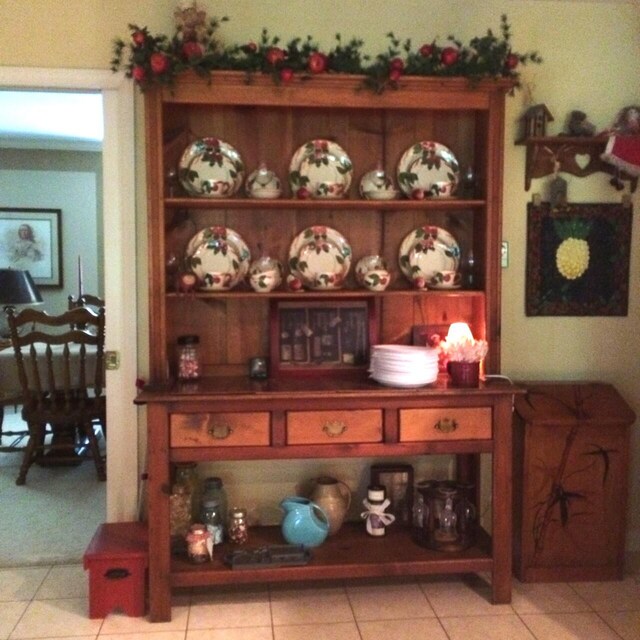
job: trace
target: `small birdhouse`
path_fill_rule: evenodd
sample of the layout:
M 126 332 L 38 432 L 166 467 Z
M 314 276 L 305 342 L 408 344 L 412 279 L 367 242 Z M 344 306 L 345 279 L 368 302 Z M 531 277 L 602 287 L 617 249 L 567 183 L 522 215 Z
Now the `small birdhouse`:
M 547 135 L 546 130 L 546 126 L 548 122 L 552 122 L 554 119 L 547 107 L 543 104 L 538 104 L 530 107 L 525 113 L 523 117 L 523 130 L 521 140 L 522 141 L 532 137 L 543 137 Z

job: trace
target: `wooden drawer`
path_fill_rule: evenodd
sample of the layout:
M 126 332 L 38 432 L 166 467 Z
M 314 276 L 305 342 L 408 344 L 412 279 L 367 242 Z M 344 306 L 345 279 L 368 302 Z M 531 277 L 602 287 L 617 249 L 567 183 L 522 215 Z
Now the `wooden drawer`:
M 453 408 L 415 409 L 408 409 L 400 410 L 400 442 L 407 442 L 439 440 L 469 440 L 490 439 L 492 435 L 492 412 L 490 407 L 466 408 Z
M 170 433 L 171 447 L 187 447 L 210 446 L 220 447 L 241 446 L 270 446 L 270 412 L 243 412 L 241 413 L 205 413 L 171 414 Z
M 346 411 L 295 411 L 287 413 L 287 444 L 291 445 L 304 444 L 333 444 L 382 442 L 382 410 L 348 410 Z

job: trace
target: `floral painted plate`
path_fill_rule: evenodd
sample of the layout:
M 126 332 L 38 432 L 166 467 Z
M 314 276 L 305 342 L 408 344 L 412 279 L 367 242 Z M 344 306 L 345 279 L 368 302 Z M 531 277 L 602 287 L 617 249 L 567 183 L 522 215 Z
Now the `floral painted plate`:
M 244 164 L 240 155 L 234 147 L 218 138 L 206 137 L 195 141 L 184 150 L 178 165 L 178 176 L 182 185 L 189 195 L 210 198 L 225 198 L 233 196 L 240 188 L 244 180 Z
M 289 172 L 289 180 L 292 192 L 298 198 L 326 198 L 333 199 L 344 198 L 347 194 L 352 181 L 353 171 L 352 163 L 346 152 L 337 143 L 322 139 L 316 139 L 308 142 L 301 146 L 294 154 L 290 163 Z
M 400 188 L 410 198 L 418 199 L 424 197 L 449 197 L 453 195 L 460 179 L 459 164 L 455 156 L 449 148 L 442 144 L 430 141 L 422 141 L 411 146 L 402 156 L 397 168 L 397 177 Z
M 399 265 L 403 273 L 410 282 L 414 283 L 418 279 L 423 278 L 426 284 L 435 277 L 438 272 L 451 271 L 457 271 L 460 260 L 460 249 L 454 237 L 445 229 L 435 226 L 423 226 L 414 230 L 403 239 L 399 251 Z
M 205 290 L 227 290 L 231 289 L 244 279 L 248 273 L 251 257 L 248 247 L 240 235 L 232 229 L 222 226 L 215 226 L 203 229 L 193 236 L 187 245 L 186 256 L 187 264 L 200 280 L 199 288 Z
M 331 228 L 323 226 L 313 226 L 305 229 L 295 237 L 290 247 L 288 264 L 292 275 L 299 278 L 306 287 L 314 290 L 331 289 L 337 289 L 341 288 L 350 268 L 352 256 L 352 250 L 346 239 L 338 232 Z

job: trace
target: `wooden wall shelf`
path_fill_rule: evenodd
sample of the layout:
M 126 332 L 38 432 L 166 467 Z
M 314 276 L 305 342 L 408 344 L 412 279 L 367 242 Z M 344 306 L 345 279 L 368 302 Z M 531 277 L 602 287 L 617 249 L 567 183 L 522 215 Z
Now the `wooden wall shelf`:
M 604 136 L 590 137 L 547 136 L 543 137 L 531 137 L 517 142 L 516 144 L 526 146 L 525 185 L 525 190 L 530 190 L 532 178 L 541 178 L 554 173 L 555 169 L 555 163 L 559 162 L 559 171 L 568 173 L 578 177 L 585 177 L 597 172 L 604 172 L 613 176 L 611 185 L 621 184 L 620 180 L 629 181 L 632 193 L 636 190 L 638 178 L 619 172 L 611 165 L 601 160 L 600 156 L 604 151 L 608 138 Z

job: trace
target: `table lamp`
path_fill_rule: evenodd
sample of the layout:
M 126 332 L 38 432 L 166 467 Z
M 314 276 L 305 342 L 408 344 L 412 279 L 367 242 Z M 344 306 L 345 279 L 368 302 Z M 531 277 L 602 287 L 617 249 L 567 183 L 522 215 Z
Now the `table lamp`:
M 20 305 L 28 305 L 41 304 L 43 301 L 41 295 L 34 282 L 28 270 L 0 269 L 0 305 L 4 311 L 9 307 L 14 307 Z M 0 325 L 0 339 L 7 339 L 11 336 L 5 312 L 1 314 Z

